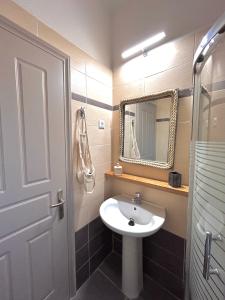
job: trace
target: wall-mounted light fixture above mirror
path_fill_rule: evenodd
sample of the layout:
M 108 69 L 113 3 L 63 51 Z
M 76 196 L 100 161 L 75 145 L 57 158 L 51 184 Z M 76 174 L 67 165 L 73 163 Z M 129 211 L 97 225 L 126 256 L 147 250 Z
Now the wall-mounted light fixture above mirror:
M 124 59 L 126 59 L 138 54 L 139 53 L 146 53 L 146 51 L 150 49 L 151 46 L 155 44 L 161 40 L 166 37 L 166 36 L 165 32 L 160 32 L 149 38 L 132 47 L 128 49 L 123 52 L 122 51 L 121 57 Z
M 178 94 L 176 90 L 168 90 L 155 94 L 149 95 L 144 97 L 127 100 L 122 101 L 120 105 L 120 160 L 125 162 L 150 166 L 165 169 L 173 168 L 175 147 L 176 127 L 177 112 L 178 98 Z

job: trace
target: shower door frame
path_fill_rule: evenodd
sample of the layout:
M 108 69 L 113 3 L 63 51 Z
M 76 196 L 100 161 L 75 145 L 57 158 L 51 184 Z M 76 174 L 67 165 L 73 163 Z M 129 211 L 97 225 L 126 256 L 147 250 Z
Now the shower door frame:
M 63 64 L 64 87 L 64 127 L 66 146 L 65 144 L 66 176 L 66 184 L 67 218 L 67 225 L 68 247 L 68 262 L 69 294 L 71 300 L 76 295 L 76 282 L 75 259 L 75 254 L 74 231 L 74 221 L 73 182 L 72 155 L 72 145 L 71 112 L 71 99 L 70 76 L 70 57 L 66 54 L 61 51 L 33 34 L 22 28 L 8 19 L 1 15 L 0 16 L 0 26 L 7 31 L 24 40 L 28 42 L 61 60 Z
M 193 107 L 192 122 L 191 145 L 191 149 L 189 149 L 189 152 L 192 156 L 190 160 L 189 175 L 189 186 L 188 209 L 187 242 L 186 251 L 185 279 L 185 300 L 190 300 L 189 277 L 190 262 L 191 246 L 192 219 L 193 193 L 194 179 L 192 175 L 195 171 L 194 167 L 194 162 L 193 158 L 195 154 L 194 151 L 194 143 L 198 140 L 199 124 L 199 109 L 200 89 L 194 87 L 199 87 L 201 82 L 201 71 L 204 66 L 214 47 L 219 39 L 219 34 L 224 33 L 225 29 L 225 12 L 214 24 L 204 36 L 199 45 L 195 53 L 193 63 Z

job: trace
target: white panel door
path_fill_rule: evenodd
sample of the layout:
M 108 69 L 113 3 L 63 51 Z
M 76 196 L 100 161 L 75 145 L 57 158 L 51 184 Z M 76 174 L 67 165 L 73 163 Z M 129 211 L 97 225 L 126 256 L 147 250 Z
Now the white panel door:
M 68 291 L 68 256 L 67 233 L 67 218 L 66 201 L 64 205 L 64 218 L 59 219 L 59 208 L 51 208 L 51 205 L 58 203 L 57 194 L 58 190 L 62 189 L 66 200 L 66 168 L 64 118 L 64 82 L 63 61 L 40 48 L 16 36 L 0 27 L 0 165 L 0 300 L 65 300 L 69 298 Z

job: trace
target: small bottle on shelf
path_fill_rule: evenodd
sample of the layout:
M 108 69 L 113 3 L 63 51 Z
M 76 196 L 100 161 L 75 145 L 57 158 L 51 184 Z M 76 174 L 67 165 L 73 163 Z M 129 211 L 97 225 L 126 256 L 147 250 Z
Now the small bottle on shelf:
M 122 175 L 122 167 L 119 163 L 118 161 L 117 163 L 114 167 L 114 174 L 117 175 Z

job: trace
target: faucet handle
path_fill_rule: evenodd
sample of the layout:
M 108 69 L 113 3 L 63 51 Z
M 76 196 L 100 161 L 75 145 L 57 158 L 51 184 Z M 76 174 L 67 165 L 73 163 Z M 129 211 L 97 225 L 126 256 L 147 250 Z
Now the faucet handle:
M 135 192 L 135 197 L 139 197 L 138 198 L 142 197 L 142 193 L 140 192 Z
M 135 200 L 140 202 L 142 199 L 142 193 L 140 192 L 135 192 L 134 198 Z
M 138 192 L 136 192 L 135 191 L 134 196 L 131 200 L 131 202 L 138 204 L 140 204 L 142 200 L 142 193 Z

